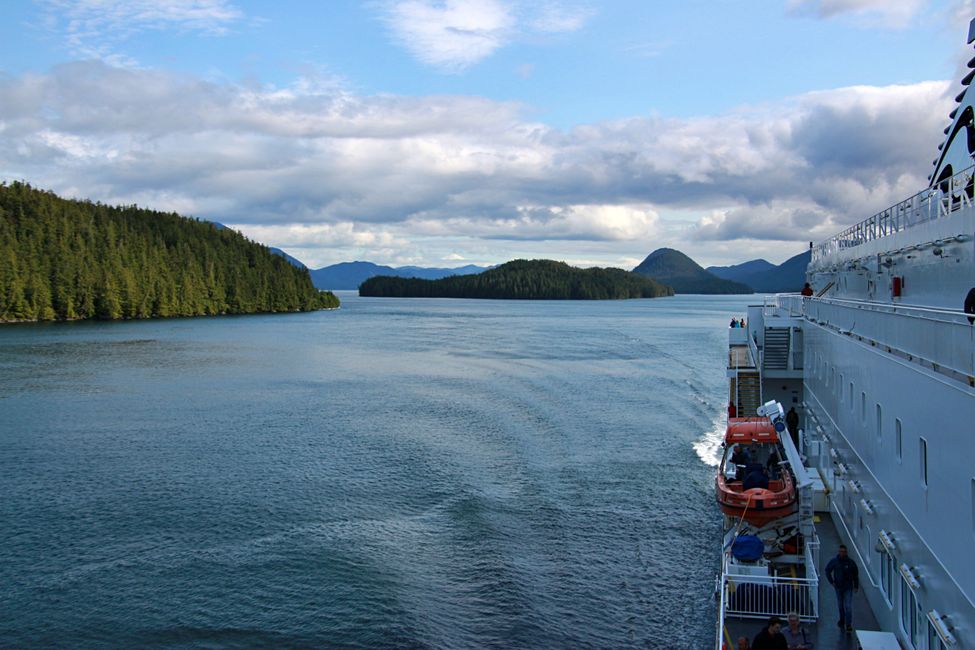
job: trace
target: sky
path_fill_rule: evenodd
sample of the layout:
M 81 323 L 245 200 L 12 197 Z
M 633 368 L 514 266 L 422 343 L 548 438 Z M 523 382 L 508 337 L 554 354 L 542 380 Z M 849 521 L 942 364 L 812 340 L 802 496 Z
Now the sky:
M 401 0 L 252 2 L 237 0 L 6 0 L 0 32 L 0 181 L 22 180 L 64 196 L 176 212 L 229 225 L 257 242 L 281 248 L 314 268 L 345 261 L 444 267 L 497 264 L 516 258 L 549 258 L 580 266 L 633 267 L 657 247 L 676 247 L 706 267 L 762 258 L 777 263 L 924 188 L 973 50 L 965 44 L 975 0 L 784 0 L 649 2 L 645 0 Z

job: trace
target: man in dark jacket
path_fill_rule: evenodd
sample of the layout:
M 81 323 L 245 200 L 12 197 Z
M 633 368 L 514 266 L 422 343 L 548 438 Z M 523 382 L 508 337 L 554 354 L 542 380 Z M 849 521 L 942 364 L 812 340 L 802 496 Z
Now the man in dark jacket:
M 786 424 L 794 445 L 798 449 L 799 444 L 798 439 L 799 416 L 794 407 L 791 407 L 789 411 L 785 416 Z
M 859 586 L 858 568 L 854 561 L 848 557 L 848 551 L 846 545 L 839 545 L 837 556 L 829 561 L 825 568 L 825 574 L 829 583 L 833 585 L 836 593 L 839 612 L 838 626 L 850 632 L 853 628 L 853 613 L 852 603 L 853 593 L 858 590 Z
M 777 616 L 772 616 L 769 620 L 767 626 L 760 631 L 755 637 L 751 646 L 751 650 L 788 650 L 788 646 L 785 637 L 781 633 L 781 621 Z

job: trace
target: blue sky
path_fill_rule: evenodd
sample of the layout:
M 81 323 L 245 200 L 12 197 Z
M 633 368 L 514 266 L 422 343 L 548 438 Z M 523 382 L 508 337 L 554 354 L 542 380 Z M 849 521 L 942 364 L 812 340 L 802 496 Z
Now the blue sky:
M 964 44 L 973 1 L 803 0 L 681 3 L 484 0 L 369 0 L 365 2 L 242 2 L 230 0 L 50 0 L 6 3 L 0 45 L 0 179 L 22 179 L 65 195 L 171 210 L 228 223 L 258 241 L 283 248 L 313 267 L 352 259 L 433 266 L 498 263 L 517 257 L 548 257 L 580 265 L 632 266 L 658 246 L 678 247 L 705 265 L 739 262 L 762 255 L 774 263 L 924 187 L 970 48 Z

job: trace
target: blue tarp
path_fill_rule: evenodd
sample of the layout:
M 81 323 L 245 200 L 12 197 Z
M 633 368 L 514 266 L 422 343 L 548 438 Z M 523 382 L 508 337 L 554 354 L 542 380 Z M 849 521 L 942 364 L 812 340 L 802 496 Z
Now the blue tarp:
M 764 544 L 759 537 L 752 535 L 739 535 L 732 544 L 732 554 L 738 561 L 751 562 L 756 561 L 762 557 L 764 550 Z

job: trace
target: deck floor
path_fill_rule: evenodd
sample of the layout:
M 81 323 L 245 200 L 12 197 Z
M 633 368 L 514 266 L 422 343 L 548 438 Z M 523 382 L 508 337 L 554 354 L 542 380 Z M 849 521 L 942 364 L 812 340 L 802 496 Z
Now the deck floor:
M 838 609 L 835 594 L 825 578 L 821 577 L 822 585 L 820 589 L 819 620 L 812 623 L 804 623 L 816 650 L 856 650 L 858 646 L 855 633 L 847 633 L 837 627 Z M 825 564 L 836 554 L 836 550 L 841 542 L 837 532 L 828 515 L 822 514 L 816 526 L 821 546 L 821 566 L 816 568 L 821 576 Z M 724 635 L 725 642 L 731 641 L 730 647 L 735 648 L 735 642 L 739 636 L 747 636 L 751 642 L 765 624 L 765 621 L 734 618 L 727 618 Z M 879 630 L 878 624 L 871 610 L 863 591 L 854 594 L 854 625 L 857 630 Z

